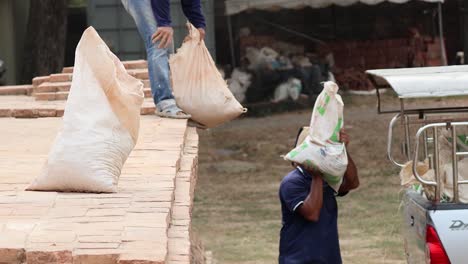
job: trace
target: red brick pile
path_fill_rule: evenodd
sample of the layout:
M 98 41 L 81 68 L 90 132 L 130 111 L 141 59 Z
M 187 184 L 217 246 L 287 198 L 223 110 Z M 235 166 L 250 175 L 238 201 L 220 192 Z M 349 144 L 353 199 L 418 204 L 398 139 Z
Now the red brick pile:
M 440 44 L 440 40 L 427 38 L 421 39 L 421 45 L 413 45 L 411 40 L 406 38 L 396 39 L 364 41 L 351 41 L 331 43 L 329 46 L 334 55 L 336 65 L 334 73 L 338 83 L 344 88 L 355 90 L 368 91 L 374 88 L 367 78 L 364 72 L 369 69 L 396 68 L 400 68 L 418 66 L 441 66 L 442 64 Z

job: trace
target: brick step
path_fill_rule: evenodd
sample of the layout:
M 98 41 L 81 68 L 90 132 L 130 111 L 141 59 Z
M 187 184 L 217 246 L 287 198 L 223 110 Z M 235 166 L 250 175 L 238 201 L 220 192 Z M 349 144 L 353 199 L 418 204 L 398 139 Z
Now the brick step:
M 71 83 L 72 82 L 69 81 L 65 82 L 45 82 L 41 84 L 33 89 L 34 94 L 39 93 L 64 92 L 69 91 L 71 87 Z M 149 80 L 142 80 L 144 87 L 145 88 L 151 87 L 150 86 Z
M 34 94 L 41 93 L 47 93 L 62 92 L 66 92 L 70 90 L 71 82 L 67 81 L 68 82 L 45 82 L 41 84 L 34 89 Z
M 42 77 L 37 77 L 33 79 L 33 89 L 35 93 L 51 92 L 62 91 L 69 91 L 71 84 L 72 74 L 51 74 L 53 75 Z M 147 72 L 141 71 L 136 72 L 135 71 L 131 72 L 132 77 L 133 76 L 140 79 L 143 83 L 144 87 L 150 87 L 150 81 L 146 78 L 139 78 L 142 77 L 147 77 Z
M 56 117 L 63 117 L 64 111 L 66 101 L 35 101 L 33 97 L 27 96 L 11 96 L 17 98 L 12 103 L 0 104 L 0 118 L 33 118 Z M 152 98 L 146 98 L 144 101 L 140 111 L 141 115 L 154 115 L 155 110 L 155 106 Z
M 122 62 L 125 68 L 128 69 L 142 69 L 147 68 L 147 64 L 146 60 L 133 60 L 131 61 L 124 61 Z M 64 67 L 62 71 L 62 73 L 73 73 L 73 67 Z
M 43 92 L 35 93 L 34 96 L 36 100 L 37 101 L 48 101 L 63 100 L 67 100 L 68 98 L 69 91 L 59 91 L 57 92 Z M 145 98 L 151 98 L 152 96 L 151 90 L 152 89 L 146 88 L 142 91 L 144 91 Z
M 142 80 L 147 79 L 149 79 L 148 69 L 130 69 L 126 71 L 130 74 L 130 75 L 134 77 Z
M 50 77 L 49 82 L 53 83 L 60 82 L 71 82 L 72 80 L 73 74 L 71 73 L 61 73 L 57 74 L 51 74 Z
M 122 62 L 125 68 L 128 69 L 143 69 L 148 67 L 147 62 L 146 60 L 133 60 L 131 61 L 126 61 Z
M 62 71 L 62 73 L 73 73 L 73 67 L 64 67 Z
M 12 86 L 0 86 L 0 96 L 3 95 L 29 95 L 32 93 L 33 87 L 32 85 L 16 85 Z
M 47 76 L 39 78 L 43 78 L 44 81 L 37 84 L 38 85 L 42 84 L 44 82 L 56 83 L 57 82 L 71 82 L 73 77 L 73 73 L 61 73 L 57 74 L 51 74 L 46 80 Z M 149 78 L 148 74 L 147 69 L 131 69 L 127 72 L 131 75 L 137 78 L 143 80 L 141 81 L 146 80 Z
M 67 100 L 69 92 L 65 91 L 63 92 L 53 92 L 35 93 L 34 96 L 36 100 L 37 101 L 52 101 Z
M 192 257 L 192 234 L 191 226 L 194 192 L 197 179 L 198 153 L 198 135 L 195 128 L 189 126 L 184 142 L 185 144 L 179 171 L 176 176 L 174 204 L 172 210 L 170 226 L 168 230 L 168 254 L 166 260 L 166 264 L 190 264 Z
M 36 77 L 32 79 L 32 83 L 33 87 L 36 87 L 40 85 L 45 82 L 49 82 L 50 78 L 50 76 L 38 76 L 40 77 Z

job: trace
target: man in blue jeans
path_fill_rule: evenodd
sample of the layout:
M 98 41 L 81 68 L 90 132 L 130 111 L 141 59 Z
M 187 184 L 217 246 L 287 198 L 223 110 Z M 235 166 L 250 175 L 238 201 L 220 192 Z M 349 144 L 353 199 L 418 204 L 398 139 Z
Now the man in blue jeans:
M 144 41 L 147 52 L 148 68 L 151 87 L 153 98 L 156 105 L 156 115 L 163 117 L 182 119 L 187 119 L 192 116 L 183 112 L 177 105 L 171 90 L 170 72 L 168 63 L 169 55 L 172 51 L 173 31 L 171 24 L 170 11 L 170 0 L 121 0 L 127 12 L 133 17 L 139 32 Z M 205 20 L 201 10 L 201 5 L 200 0 L 181 0 L 183 11 L 190 22 L 200 31 L 201 41 L 205 35 Z

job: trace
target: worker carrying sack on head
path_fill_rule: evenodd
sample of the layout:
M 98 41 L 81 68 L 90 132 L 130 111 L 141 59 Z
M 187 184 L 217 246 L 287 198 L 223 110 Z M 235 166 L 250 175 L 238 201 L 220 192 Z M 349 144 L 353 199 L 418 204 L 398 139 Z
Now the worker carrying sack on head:
M 342 183 L 344 174 L 347 168 L 348 160 L 345 144 L 340 142 L 339 134 L 343 126 L 343 109 L 344 105 L 340 95 L 338 93 L 338 85 L 332 82 L 325 82 L 323 90 L 316 100 L 314 107 L 310 124 L 310 130 L 308 135 L 303 142 L 285 156 L 285 159 L 301 165 L 308 169 L 316 169 L 322 172 L 325 181 L 337 192 Z
M 279 190 L 279 196 L 281 204 L 282 224 L 280 235 L 278 264 L 301 263 L 342 263 L 339 241 L 337 217 L 338 211 L 336 197 L 342 197 L 359 186 L 358 171 L 350 155 L 348 155 L 348 163 L 343 182 L 337 191 L 324 181 L 324 175 L 316 169 L 308 169 L 298 163 L 293 163 L 294 170 L 290 172 L 282 179 Z M 296 138 L 295 148 L 303 142 L 310 132 L 308 128 L 302 128 Z M 340 141 L 347 146 L 350 142 L 350 137 L 343 129 L 339 135 Z

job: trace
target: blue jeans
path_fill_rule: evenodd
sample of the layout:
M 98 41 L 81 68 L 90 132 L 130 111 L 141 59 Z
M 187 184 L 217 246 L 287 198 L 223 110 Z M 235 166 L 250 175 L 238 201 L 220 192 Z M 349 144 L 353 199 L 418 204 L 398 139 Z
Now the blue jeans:
M 165 48 L 158 48 L 159 42 L 152 43 L 151 36 L 157 31 L 157 25 L 155 17 L 153 13 L 150 0 L 122 0 L 123 5 L 127 11 L 133 18 L 137 26 L 139 32 L 144 41 L 147 53 L 149 77 L 154 102 L 160 111 L 172 107 L 176 104 L 171 89 L 169 65 L 168 58 L 173 49 Z

